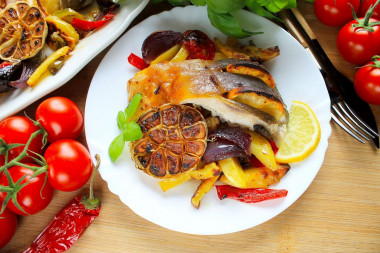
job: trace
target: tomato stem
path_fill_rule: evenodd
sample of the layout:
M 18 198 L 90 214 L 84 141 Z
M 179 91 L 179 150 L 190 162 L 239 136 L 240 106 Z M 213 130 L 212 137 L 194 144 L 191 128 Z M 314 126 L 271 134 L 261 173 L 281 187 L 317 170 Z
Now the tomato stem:
M 89 195 L 89 199 L 94 199 L 93 188 L 95 177 L 97 173 L 98 169 L 100 165 L 100 157 L 97 153 L 95 156 L 95 157 L 97 161 L 96 166 L 95 166 L 92 174 L 90 180 L 90 184 L 89 191 L 90 191 Z
M 377 0 L 375 4 L 370 6 L 365 15 L 364 19 L 359 19 L 356 14 L 353 7 L 351 5 L 354 19 L 359 23 L 355 24 L 352 24 L 352 27 L 359 28 L 361 28 L 368 31 L 372 33 L 374 31 L 373 26 L 375 25 L 379 25 L 380 23 L 379 21 L 375 22 L 369 22 L 375 8 L 380 4 L 380 0 Z
M 100 200 L 94 197 L 93 191 L 93 187 L 96 174 L 100 165 L 100 157 L 97 153 L 95 156 L 97 163 L 94 169 L 90 179 L 89 196 L 83 196 L 81 201 L 83 205 L 84 205 L 86 209 L 94 210 L 98 208 L 100 205 Z

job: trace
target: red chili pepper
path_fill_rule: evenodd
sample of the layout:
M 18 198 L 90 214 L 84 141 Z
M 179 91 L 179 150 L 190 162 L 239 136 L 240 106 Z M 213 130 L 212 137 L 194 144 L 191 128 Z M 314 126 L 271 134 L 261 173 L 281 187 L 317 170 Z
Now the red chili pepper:
M 183 37 L 184 35 L 184 38 L 182 42 L 184 46 L 185 46 L 189 53 L 189 55 L 186 59 L 194 59 L 213 60 L 215 56 L 215 54 L 216 48 L 214 43 L 207 35 L 202 32 L 198 30 L 189 30 L 184 32 Z
M 100 27 L 102 26 L 111 19 L 115 16 L 114 14 L 110 12 L 111 13 L 107 13 L 102 20 L 96 21 L 89 21 L 76 18 L 73 18 L 71 24 L 76 27 L 80 29 L 85 31 L 89 31 Z
M 0 64 L 0 69 L 7 66 L 12 65 L 12 63 L 7 61 L 5 61 Z
M 128 62 L 135 67 L 141 70 L 145 69 L 146 68 L 150 66 L 143 60 L 143 59 L 136 55 L 132 53 L 131 53 L 128 58 Z
M 234 199 L 242 202 L 249 203 L 254 203 L 277 198 L 286 197 L 288 192 L 287 190 L 281 189 L 283 190 L 269 189 L 256 188 L 242 189 L 238 188 L 228 185 L 216 185 L 217 193 L 220 200 L 227 198 Z
M 74 244 L 99 214 L 101 205 L 99 199 L 93 197 L 93 182 L 100 163 L 99 156 L 95 155 L 98 163 L 94 170 L 91 180 L 90 187 L 90 196 L 84 196 L 86 197 L 79 196 L 75 197 L 69 204 L 56 215 L 50 223 L 33 242 L 30 247 L 22 253 L 47 252 L 63 252 L 71 248 Z

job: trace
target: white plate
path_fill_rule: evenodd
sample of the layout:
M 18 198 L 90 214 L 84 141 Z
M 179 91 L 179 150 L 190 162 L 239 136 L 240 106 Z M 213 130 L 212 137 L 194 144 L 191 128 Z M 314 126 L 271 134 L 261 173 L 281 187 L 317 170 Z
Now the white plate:
M 246 11 L 239 12 L 239 19 L 249 30 L 264 31 L 264 34 L 250 38 L 260 47 L 280 46 L 281 55 L 266 64 L 274 78 L 285 102 L 289 106 L 292 100 L 304 101 L 313 109 L 319 120 L 322 132 L 321 140 L 315 152 L 306 160 L 297 164 L 292 164 L 292 168 L 279 184 L 272 187 L 289 190 L 287 198 L 268 201 L 255 204 L 247 204 L 227 199 L 222 201 L 218 199 L 214 187 L 204 198 L 198 211 L 191 205 L 190 200 L 199 182 L 188 182 L 164 193 L 160 188 L 157 180 L 136 169 L 130 157 L 129 148 L 125 148 L 123 155 L 116 163 L 111 163 L 107 152 L 109 144 L 119 133 L 116 123 L 117 112 L 127 107 L 127 96 L 126 85 L 128 80 L 134 76 L 136 69 L 129 64 L 126 59 L 131 52 L 141 56 L 141 43 L 151 32 L 168 29 L 183 32 L 188 29 L 198 29 L 205 32 L 211 38 L 218 37 L 225 40 L 225 36 L 211 25 L 207 17 L 206 8 L 191 6 L 179 8 L 150 17 L 130 30 L 112 47 L 99 66 L 92 81 L 87 98 L 85 120 L 86 138 L 92 155 L 99 154 L 103 158 L 100 172 L 112 192 L 118 195 L 122 201 L 140 216 L 165 228 L 186 233 L 208 235 L 229 233 L 247 229 L 262 223 L 278 215 L 298 199 L 313 181 L 323 162 L 331 130 L 329 123 L 330 119 L 330 100 L 323 79 L 311 57 L 296 40 L 278 26 L 267 20 Z
M 24 89 L 17 89 L 0 95 L 0 120 L 17 112 L 49 93 L 63 85 L 79 72 L 84 66 L 122 34 L 137 15 L 142 11 L 149 1 L 150 0 L 129 0 L 122 4 L 116 16 L 107 25 L 88 36 L 79 42 L 71 54 L 71 57 L 66 61 L 64 65 L 56 75 L 46 77 L 37 85 L 33 88 L 29 87 Z

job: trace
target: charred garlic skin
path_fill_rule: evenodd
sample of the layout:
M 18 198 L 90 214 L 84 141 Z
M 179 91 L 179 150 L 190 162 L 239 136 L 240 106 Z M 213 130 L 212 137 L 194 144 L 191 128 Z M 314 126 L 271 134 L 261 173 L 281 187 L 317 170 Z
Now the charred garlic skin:
M 194 169 L 201 159 L 206 148 L 207 142 L 207 125 L 205 119 L 199 111 L 192 107 L 184 105 L 165 104 L 157 108 L 153 108 L 141 116 L 138 121 L 143 133 L 143 138 L 132 143 L 131 148 L 132 156 L 137 168 L 152 176 L 159 178 L 164 178 L 179 174 Z
M 33 57 L 41 50 L 44 45 L 48 30 L 44 16 L 40 9 L 36 6 L 30 5 L 26 2 L 17 2 L 7 5 L 0 13 L 0 59 L 15 62 L 27 59 Z

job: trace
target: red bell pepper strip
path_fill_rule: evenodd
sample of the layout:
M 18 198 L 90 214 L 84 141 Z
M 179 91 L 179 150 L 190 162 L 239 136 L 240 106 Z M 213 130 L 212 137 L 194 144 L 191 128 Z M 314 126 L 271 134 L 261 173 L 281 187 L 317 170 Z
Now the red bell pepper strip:
M 277 153 L 279 149 L 273 140 L 270 140 L 269 142 L 271 146 L 274 153 L 275 155 Z
M 69 204 L 56 215 L 50 223 L 33 242 L 30 247 L 22 253 L 52 252 L 63 252 L 71 248 L 74 244 L 99 214 L 101 205 L 99 199 L 93 197 L 93 182 L 100 163 L 99 155 L 95 155 L 98 162 L 95 168 L 91 179 L 90 190 L 90 196 L 76 196 Z
M 141 70 L 145 69 L 145 68 L 149 67 L 149 63 L 148 65 L 143 59 L 136 55 L 132 53 L 131 53 L 128 58 L 128 62 L 135 67 Z
M 12 63 L 7 61 L 5 61 L 0 64 L 0 69 L 7 66 L 12 65 Z
M 217 193 L 220 200 L 227 198 L 236 200 L 247 203 L 254 203 L 272 199 L 281 198 L 287 196 L 288 191 L 283 189 L 279 190 L 273 189 L 251 188 L 247 189 L 242 189 L 238 188 L 228 185 L 216 185 Z
M 89 31 L 98 28 L 102 26 L 116 15 L 112 14 L 114 13 L 107 13 L 102 20 L 96 21 L 89 21 L 76 18 L 73 18 L 71 24 L 77 28 L 82 29 L 80 30 Z

